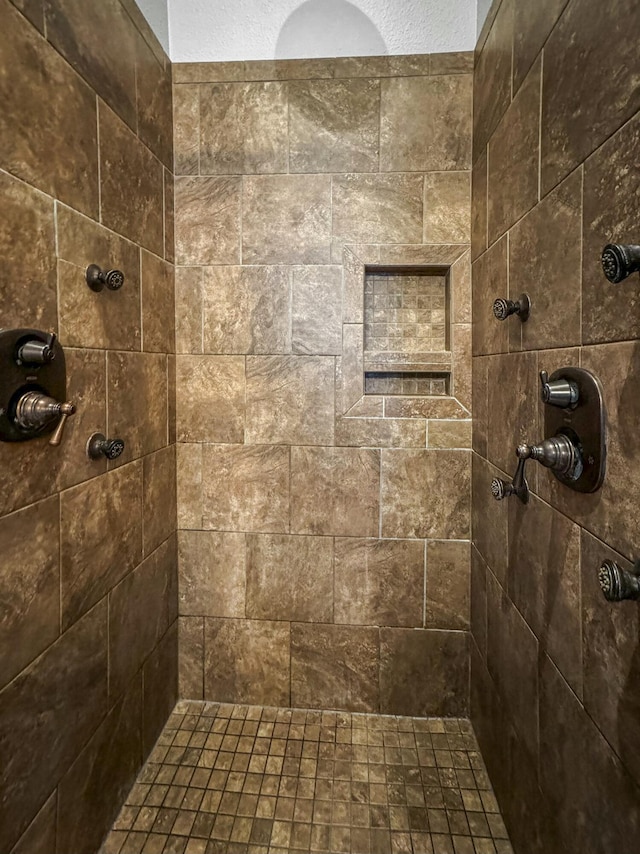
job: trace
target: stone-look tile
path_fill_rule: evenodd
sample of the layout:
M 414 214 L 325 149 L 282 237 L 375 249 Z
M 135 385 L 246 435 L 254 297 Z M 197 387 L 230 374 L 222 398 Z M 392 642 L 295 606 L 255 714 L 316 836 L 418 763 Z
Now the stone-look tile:
M 179 649 L 179 694 L 180 698 L 204 699 L 204 674 L 203 670 L 204 652 L 204 621 L 202 617 L 179 617 L 178 643 Z
M 202 319 L 204 352 L 211 353 L 244 354 L 273 354 L 290 352 L 291 346 L 290 319 L 290 270 L 284 267 L 250 267 L 227 266 L 206 268 L 203 274 L 203 298 Z
M 425 175 L 424 219 L 424 242 L 430 244 L 443 244 L 470 243 L 470 172 L 433 172 Z
M 581 339 L 581 262 L 582 174 L 578 169 L 511 229 L 509 240 L 509 286 L 511 299 L 517 299 L 521 293 L 528 293 L 534 307 L 528 321 L 521 326 L 522 349 L 540 349 L 579 344 Z M 558 233 L 563 235 L 563 241 L 557 239 Z
M 338 446 L 387 448 L 396 447 L 425 447 L 425 422 L 420 419 L 413 419 L 381 417 L 382 413 L 378 412 L 376 417 L 340 417 L 336 418 L 334 445 Z M 367 398 L 363 398 L 363 402 L 367 403 Z
M 351 625 L 396 626 L 421 626 L 423 617 L 424 547 L 423 542 L 395 540 L 340 539 L 335 540 L 335 622 Z
M 172 68 L 174 83 L 201 83 L 230 80 L 242 81 L 246 79 L 245 70 L 245 63 L 240 61 L 230 61 L 228 62 L 217 62 L 207 63 L 203 62 L 185 63 L 173 63 Z
M 509 344 L 509 323 L 517 322 L 512 318 L 504 322 L 497 321 L 493 313 L 493 301 L 499 297 L 508 298 L 508 264 L 507 237 L 505 236 L 492 246 L 473 263 L 472 273 L 473 283 L 473 324 L 472 331 L 474 356 L 502 352 L 507 352 Z
M 247 588 L 246 617 L 258 620 L 285 620 L 303 622 L 333 622 L 333 539 L 326 537 L 251 534 L 247 536 L 246 584 Z
M 503 0 L 481 52 L 477 58 L 474 75 L 474 125 L 473 142 L 474 160 L 481 154 L 510 103 L 511 91 L 513 37 L 514 0 Z
M 418 174 L 348 174 L 335 176 L 333 180 L 333 236 L 337 254 L 336 260 L 341 262 L 343 244 L 360 242 L 389 243 L 421 243 L 423 227 L 423 176 Z
M 289 167 L 291 172 L 374 172 L 378 170 L 379 151 L 380 83 L 378 79 L 346 79 L 342 80 L 307 80 L 288 83 L 289 103 Z
M 582 696 L 581 574 L 580 565 L 580 529 L 568 519 L 532 495 L 526 507 L 518 501 L 509 502 L 509 560 L 508 587 L 510 597 L 537 637 L 543 650 L 549 655 L 578 696 Z
M 472 445 L 474 451 L 482 456 L 487 457 L 488 435 L 488 375 L 489 357 L 473 357 L 472 362 L 472 408 L 473 412 Z
M 243 183 L 242 257 L 244 264 L 325 264 L 329 262 L 331 231 L 331 177 L 322 175 L 245 176 Z
M 136 680 L 122 700 L 111 710 L 61 781 L 58 790 L 58 829 L 57 844 L 61 851 L 93 851 L 97 850 L 136 778 L 142 754 L 142 689 L 140 680 Z
M 506 584 L 508 565 L 508 501 L 498 502 L 491 497 L 491 482 L 494 477 L 500 477 L 501 473 L 485 460 L 474 453 L 472 469 L 472 524 L 474 545 L 502 584 Z
M 428 423 L 428 447 L 431 449 L 471 449 L 471 433 L 472 421 L 461 421 L 447 420 L 439 421 L 435 420 Z
M 163 215 L 164 235 L 164 259 L 173 264 L 175 261 L 175 229 L 174 198 L 175 194 L 174 189 L 174 176 L 166 167 L 163 171 L 164 203 Z
M 492 574 L 487 573 L 487 657 L 488 669 L 507 708 L 512 722 L 522 741 L 531 760 L 535 761 L 538 748 L 538 667 L 539 645 L 538 640 L 527 623 L 499 585 Z
M 244 438 L 245 416 L 245 359 L 239 356 L 203 356 L 179 355 L 176 360 L 177 416 L 177 437 L 180 442 L 203 442 L 242 443 Z
M 339 57 L 334 60 L 334 77 L 339 78 L 364 77 L 374 77 L 387 76 L 390 72 L 390 57 L 386 55 L 372 56 Z
M 290 452 L 288 447 L 281 446 L 205 445 L 202 452 L 202 525 L 204 529 L 286 533 L 289 529 Z
M 80 0 L 45 0 L 45 10 L 47 38 L 89 84 L 132 128 L 136 128 L 136 47 L 135 30 L 130 19 L 118 0 L 107 0 L 96 7 L 90 7 Z M 100 50 L 92 50 L 97 33 L 100 33 Z
M 542 115 L 541 188 L 543 195 L 580 163 L 640 108 L 640 88 L 635 74 L 629 74 L 628 68 L 636 69 L 636 57 L 629 34 L 640 22 L 640 13 L 634 0 L 617 0 L 614 16 L 608 9 L 584 0 L 577 0 L 569 5 L 545 45 Z
M 167 413 L 168 421 L 168 442 L 173 445 L 177 440 L 177 434 L 176 393 L 176 355 L 167 355 L 167 379 L 168 409 Z
M 205 651 L 204 664 L 204 697 L 215 701 L 288 706 L 290 702 L 290 628 L 288 623 L 260 621 L 214 619 L 204 618 Z
M 637 162 L 640 155 L 640 118 L 634 118 L 619 131 L 589 158 L 584 165 L 584 210 L 582 242 L 582 326 L 584 343 L 594 343 L 637 338 L 640 325 L 640 301 L 637 275 L 632 276 L 622 283 L 613 286 L 605 278 L 599 261 L 602 249 L 608 243 L 634 244 L 637 240 L 637 209 L 633 202 L 640 189 L 640 179 L 635 170 L 629 170 L 629 163 Z M 624 310 L 619 309 L 623 299 Z
M 102 597 L 140 561 L 142 554 L 142 465 L 136 464 L 119 469 L 64 492 L 61 497 L 60 517 L 61 521 L 61 590 L 62 626 L 67 627 Z
M 342 330 L 342 356 L 336 359 L 336 413 L 340 414 L 349 412 L 354 405 L 360 401 L 364 393 L 364 329 L 362 324 L 344 324 Z
M 396 396 L 389 396 L 384 399 L 385 417 L 406 418 L 420 417 L 428 419 L 461 419 L 465 420 L 470 418 L 470 412 L 453 398 L 436 396 L 430 397 L 416 398 Z
M 334 436 L 334 388 L 335 366 L 333 357 L 309 356 L 249 356 L 246 360 L 246 429 L 245 442 L 252 444 L 277 444 L 332 445 Z
M 541 670 L 540 725 L 540 754 L 541 786 L 550 803 L 549 815 L 558 834 L 558 850 L 577 850 L 592 854 L 602 851 L 612 851 L 629 854 L 637 851 L 640 840 L 640 810 L 637 786 L 624 769 L 609 746 L 551 662 L 545 658 Z M 601 808 L 593 810 L 594 797 L 598 799 Z M 617 815 L 624 816 L 624 820 L 616 820 Z
M 451 345 L 453 356 L 451 386 L 451 393 L 461 405 L 471 412 L 472 404 L 472 324 L 465 324 L 459 323 L 450 325 Z
M 380 629 L 380 708 L 382 713 L 417 716 L 443 715 L 448 716 L 461 716 L 467 714 L 469 702 L 468 691 L 469 674 L 467 633 L 430 630 L 389 629 Z
M 291 626 L 291 706 L 305 708 L 327 708 L 366 712 L 378 711 L 379 706 L 378 668 L 379 664 L 379 645 L 378 628 L 344 626 L 310 625 L 297 623 Z
M 44 34 L 45 25 L 44 24 L 44 9 L 43 0 L 11 0 L 14 6 L 19 9 L 22 13 L 40 32 Z
M 203 455 L 203 445 L 197 444 L 177 444 L 176 449 L 176 459 L 178 519 L 178 529 L 199 529 L 203 527 L 203 497 L 202 493 L 203 473 L 202 469 Z
M 456 52 L 434 53 L 430 55 L 430 75 L 462 73 L 472 73 L 474 65 L 474 56 L 473 51 L 465 51 L 463 52 Z M 393 57 L 389 57 L 392 69 L 393 67 Z M 421 57 L 410 57 L 413 61 Z
M 200 116 L 199 85 L 173 85 L 174 159 L 175 176 L 199 175 L 200 153 Z
M 544 438 L 537 424 L 538 400 L 540 394 L 537 367 L 537 354 L 533 352 L 494 356 L 489 360 L 488 375 L 488 410 L 491 415 L 488 438 L 488 459 L 507 474 L 514 474 L 517 463 L 516 448 L 521 443 L 535 444 Z M 535 485 L 536 464 L 528 463 L 527 475 L 530 485 Z
M 464 451 L 394 450 L 382 450 L 382 481 L 381 492 L 382 514 L 382 537 L 424 537 L 446 539 L 464 539 L 470 537 L 471 454 Z
M 636 781 L 640 783 L 640 749 L 633 735 L 636 721 L 640 712 L 640 697 L 638 677 L 639 667 L 637 644 L 640 621 L 636 604 L 631 601 L 620 602 L 614 608 L 603 598 L 598 579 L 598 569 L 605 559 L 614 561 L 622 568 L 631 572 L 632 564 L 586 532 L 582 530 L 581 545 L 582 607 L 584 672 L 584 702 L 585 708 L 619 756 Z
M 47 800 L 18 842 L 12 850 L 12 854 L 49 854 L 55 850 L 56 844 L 57 800 L 57 789 Z
M 487 151 L 486 148 L 473 166 L 471 188 L 471 253 L 474 260 L 487 248 L 488 182 L 488 170 Z
M 153 551 L 176 530 L 177 501 L 176 496 L 176 455 L 175 446 L 173 445 L 143 458 L 143 552 L 145 556 Z
M 488 150 L 488 239 L 490 244 L 505 233 L 508 228 L 536 204 L 538 193 L 541 59 L 533 67 L 505 113 L 492 138 Z
M 0 825 L 0 850 L 9 851 L 39 810 L 55 784 L 69 767 L 104 715 L 107 704 L 107 606 L 104 600 L 71 628 L 3 691 L 0 724 L 0 742 L 3 746 L 4 759 L 0 767 L 0 784 L 3 794 L 3 821 Z
M 125 449 L 117 463 L 123 463 L 159 449 L 167 444 L 167 408 L 168 402 L 167 379 L 167 358 L 161 354 L 135 353 L 109 353 L 107 358 L 108 368 L 108 435 L 121 438 L 125 441 Z
M 143 37 L 136 34 L 136 93 L 139 137 L 165 166 L 171 169 L 173 165 L 173 118 L 171 72 L 170 63 L 158 59 Z
M 54 207 L 52 200 L 3 171 L 0 175 L 0 250 L 3 260 L 0 276 L 0 311 L 4 328 L 19 328 L 23 326 L 52 329 L 56 327 L 56 277 Z
M 163 197 L 163 166 L 126 125 L 106 106 L 99 104 L 101 218 L 103 224 L 160 256 L 164 255 Z
M 147 352 L 158 352 L 171 353 L 175 352 L 175 291 L 173 265 L 143 250 L 141 254 L 141 262 L 142 277 L 141 282 L 143 349 Z
M 634 556 L 638 547 L 637 526 L 637 507 L 640 500 L 640 472 L 636 463 L 635 441 L 634 436 L 640 413 L 640 402 L 633 388 L 640 374 L 640 347 L 636 341 L 582 348 L 581 365 L 597 376 L 602 385 L 607 416 L 607 469 L 603 486 L 598 492 L 586 495 L 567 490 L 550 472 L 540 472 L 540 495 L 576 522 L 590 531 L 613 548 L 625 555 Z
M 426 618 L 425 623 L 428 628 L 467 630 L 469 626 L 470 598 L 470 543 L 457 541 L 436 541 L 427 543 L 426 610 Z
M 513 85 L 514 93 L 518 89 L 538 54 L 542 48 L 567 4 L 568 0 L 541 0 L 533 5 L 525 0 L 515 0 L 513 36 Z
M 112 699 L 121 694 L 177 616 L 177 559 L 175 538 L 171 538 L 124 578 L 111 592 L 109 598 L 109 694 Z M 140 602 L 144 602 L 144 620 L 140 619 Z
M 338 266 L 307 266 L 293 268 L 292 291 L 292 349 L 295 354 L 340 355 L 342 351 L 342 268 Z
M 380 165 L 382 171 L 437 171 L 469 169 L 471 165 L 471 126 L 472 74 L 447 76 L 392 78 L 381 81 Z
M 186 616 L 245 617 L 245 534 L 219 533 L 211 531 L 179 531 L 179 613 Z
M 203 269 L 198 267 L 177 267 L 175 271 L 175 330 L 176 352 L 198 354 L 203 352 Z
M 60 543 L 59 502 L 56 496 L 0 519 L 0 541 L 2 545 L 2 561 L 0 576 L 3 606 L 0 622 L 0 636 L 4 652 L 0 669 L 0 686 L 4 686 L 31 661 L 58 637 L 60 622 L 60 578 L 59 549 Z
M 364 537 L 378 535 L 379 511 L 380 451 L 356 448 L 325 448 L 303 447 L 291 449 L 291 530 L 295 533 Z
M 0 100 L 3 106 L 0 122 L 0 148 L 3 152 L 4 169 L 49 194 L 93 217 L 98 216 L 98 160 L 95 95 L 59 55 L 12 5 L 5 4 L 0 44 L 4 73 L 0 80 Z
M 200 174 L 244 174 L 282 172 L 287 172 L 287 90 L 285 84 L 269 82 L 265 83 L 218 83 L 200 86 Z
M 125 350 L 139 350 L 141 346 L 141 304 L 140 251 L 134 244 L 69 208 L 58 204 L 56 209 L 58 245 L 58 299 L 59 333 L 64 346 Z M 118 269 L 125 274 L 125 285 L 119 291 L 110 291 L 107 287 L 100 293 L 93 292 L 86 284 L 86 268 L 91 264 L 98 264 L 103 270 Z
M 471 552 L 470 603 L 470 628 L 472 637 L 482 658 L 486 661 L 487 641 L 487 606 L 486 577 L 487 569 L 484 561 L 476 548 L 472 545 Z
M 174 618 L 172 624 L 147 658 L 142 668 L 143 694 L 143 756 L 149 755 L 178 699 L 178 620 Z
M 362 323 L 364 319 L 363 308 L 363 302 L 365 267 L 359 257 L 350 249 L 345 246 L 342 257 L 343 289 L 342 319 L 344 323 Z
M 210 265 L 239 263 L 240 257 L 241 188 L 242 179 L 235 177 L 184 177 L 175 179 L 175 241 L 176 263 L 186 265 Z

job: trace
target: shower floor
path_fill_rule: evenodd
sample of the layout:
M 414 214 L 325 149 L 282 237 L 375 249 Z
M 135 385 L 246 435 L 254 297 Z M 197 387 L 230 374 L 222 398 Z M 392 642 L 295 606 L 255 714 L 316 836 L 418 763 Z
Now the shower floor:
M 181 700 L 176 706 L 101 849 L 102 854 L 276 854 L 287 852 L 330 852 L 340 854 L 513 854 L 471 725 L 467 719 L 414 718 L 269 708 Z

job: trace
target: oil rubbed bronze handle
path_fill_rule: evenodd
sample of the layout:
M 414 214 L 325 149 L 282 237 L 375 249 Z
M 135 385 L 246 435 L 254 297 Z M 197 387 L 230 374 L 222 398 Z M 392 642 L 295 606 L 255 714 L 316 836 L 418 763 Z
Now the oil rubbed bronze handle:
M 61 443 L 65 426 L 68 418 L 76 412 L 76 406 L 70 403 L 67 402 L 59 404 L 60 419 L 56 428 L 49 441 L 49 446 L 59 446 Z

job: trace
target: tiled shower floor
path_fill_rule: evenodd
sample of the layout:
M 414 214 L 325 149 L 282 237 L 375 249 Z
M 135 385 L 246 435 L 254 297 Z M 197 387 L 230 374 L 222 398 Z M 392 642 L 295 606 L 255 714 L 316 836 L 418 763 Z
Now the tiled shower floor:
M 339 854 L 513 854 L 470 723 L 463 719 L 409 718 L 181 701 L 176 707 L 103 846 L 102 854 L 282 854 L 286 852 L 333 852 Z

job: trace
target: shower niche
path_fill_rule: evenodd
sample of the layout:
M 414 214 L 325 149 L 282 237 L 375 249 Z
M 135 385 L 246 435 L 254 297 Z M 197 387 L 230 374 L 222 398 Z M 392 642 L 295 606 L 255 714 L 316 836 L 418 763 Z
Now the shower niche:
M 364 282 L 364 393 L 370 395 L 401 396 L 450 396 L 452 365 L 450 319 L 450 266 L 417 266 L 366 267 Z

